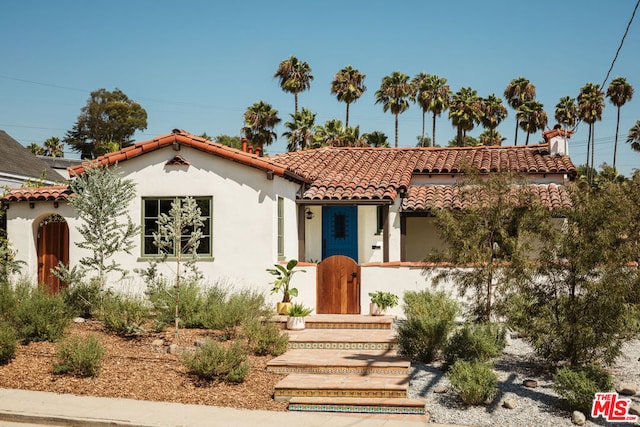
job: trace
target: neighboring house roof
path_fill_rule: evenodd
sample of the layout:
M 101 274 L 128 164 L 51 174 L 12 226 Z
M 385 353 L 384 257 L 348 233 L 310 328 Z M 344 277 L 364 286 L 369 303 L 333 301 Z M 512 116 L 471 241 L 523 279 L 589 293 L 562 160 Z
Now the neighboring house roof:
M 470 198 L 464 199 L 460 196 L 460 187 L 452 185 L 421 185 L 419 186 L 411 186 L 406 195 L 402 200 L 401 206 L 401 210 L 405 212 L 424 212 L 433 209 L 462 209 L 470 206 L 473 202 Z M 539 197 L 543 205 L 552 210 L 572 207 L 571 197 L 565 186 L 556 184 L 531 184 L 529 188 Z
M 547 144 L 539 145 L 508 147 L 493 146 L 454 148 L 339 148 L 332 147 L 282 154 L 269 157 L 272 161 L 285 166 L 297 174 L 306 178 L 312 183 L 302 196 L 303 200 L 312 201 L 341 200 L 395 200 L 398 194 L 408 190 L 413 176 L 417 174 L 438 175 L 462 174 L 466 169 L 475 168 L 481 173 L 500 172 L 507 172 L 535 174 L 567 174 L 572 176 L 576 174 L 576 169 L 568 156 L 560 156 L 550 155 Z
M 34 188 L 24 187 L 10 190 L 4 197 L 3 200 L 7 202 L 34 201 L 66 201 L 73 193 L 69 187 L 65 185 L 59 185 L 57 186 L 35 187 Z
M 304 178 L 288 170 L 283 166 L 265 158 L 196 136 L 182 130 L 174 129 L 171 134 L 162 135 L 148 141 L 139 142 L 132 146 L 98 157 L 94 162 L 102 166 L 113 165 L 155 150 L 176 144 L 188 146 L 202 151 L 211 154 L 268 172 L 299 182 L 306 182 Z M 92 162 L 88 161 L 78 166 L 69 168 L 70 175 L 82 174 L 86 166 Z
M 10 174 L 20 178 L 27 178 L 40 179 L 44 175 L 44 180 L 52 183 L 61 179 L 59 174 L 45 163 L 37 158 L 33 153 L 28 150 L 21 144 L 10 136 L 4 131 L 0 129 L 0 173 Z

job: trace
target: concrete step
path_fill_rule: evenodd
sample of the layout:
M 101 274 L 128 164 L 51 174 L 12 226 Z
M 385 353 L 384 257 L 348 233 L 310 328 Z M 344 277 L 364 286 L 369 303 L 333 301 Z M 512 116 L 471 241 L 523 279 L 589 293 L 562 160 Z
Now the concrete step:
M 289 349 L 312 349 L 375 350 L 393 350 L 397 349 L 397 334 L 395 330 L 389 329 L 307 329 L 298 331 L 287 331 L 289 338 Z
M 396 318 L 395 316 L 381 316 L 357 315 L 316 314 L 307 316 L 305 321 L 307 329 L 391 329 Z M 274 320 L 282 323 L 286 323 L 287 316 L 277 315 Z
M 364 413 L 373 414 L 398 414 L 425 415 L 425 399 L 393 398 L 357 398 L 335 397 L 294 397 L 289 400 L 288 410 L 293 411 L 316 412 Z
M 306 374 L 290 374 L 275 385 L 274 400 L 279 401 L 287 401 L 295 397 L 338 397 L 361 398 L 406 398 L 409 381 L 408 376 L 386 375 L 328 375 Z
M 267 371 L 277 373 L 289 373 L 333 375 L 356 375 L 360 379 L 364 375 L 401 375 L 408 376 L 410 372 L 410 362 L 398 357 L 395 350 L 361 350 L 357 351 L 349 350 L 301 349 L 292 349 L 267 362 Z

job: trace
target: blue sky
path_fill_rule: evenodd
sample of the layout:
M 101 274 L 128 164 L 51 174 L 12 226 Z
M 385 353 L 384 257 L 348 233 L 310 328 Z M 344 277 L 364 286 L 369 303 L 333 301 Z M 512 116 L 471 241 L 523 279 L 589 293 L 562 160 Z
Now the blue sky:
M 4 4 L 0 22 L 0 127 L 23 144 L 41 143 L 50 136 L 65 137 L 93 90 L 119 88 L 145 108 L 148 114 L 148 128 L 134 137 L 142 141 L 178 128 L 197 134 L 240 135 L 243 114 L 250 105 L 262 99 L 278 110 L 284 124 L 294 109 L 294 95 L 283 93 L 273 75 L 280 61 L 294 55 L 310 64 L 314 78 L 310 90 L 299 95 L 300 105 L 317 113 L 316 124 L 336 117 L 344 121 L 345 107 L 330 92 L 330 83 L 337 71 L 350 64 L 366 75 L 367 92 L 351 106 L 350 125 L 359 125 L 361 133 L 380 130 L 394 140 L 394 117 L 374 101 L 383 76 L 398 70 L 412 77 L 421 71 L 446 77 L 453 91 L 470 86 L 482 97 L 494 93 L 501 97 L 509 81 L 523 75 L 537 87 L 537 99 L 543 103 L 552 127 L 555 105 L 563 95 L 576 97 L 586 82 L 602 83 L 612 61 L 637 0 L 570 0 L 406 1 L 352 0 L 294 1 L 110 1 L 23 1 Z M 610 77 L 625 76 L 637 91 L 633 100 L 622 108 L 617 166 L 627 176 L 640 165 L 640 153 L 632 152 L 624 141 L 630 127 L 640 118 L 640 16 L 636 16 Z M 596 124 L 596 165 L 612 162 L 617 110 L 607 101 L 602 120 Z M 421 110 L 414 103 L 399 119 L 400 146 L 414 146 L 421 131 Z M 568 145 L 575 165 L 585 163 L 588 126 L 580 125 Z M 445 113 L 437 120 L 436 141 L 442 145 L 456 134 Z M 498 129 L 512 145 L 515 131 L 515 112 L 509 108 L 509 116 Z M 267 149 L 272 154 L 285 151 L 284 137 Z M 479 126 L 468 134 L 476 136 L 483 131 Z M 530 137 L 530 143 L 541 140 L 540 133 Z M 280 134 L 285 130 L 282 124 L 275 130 Z M 517 142 L 525 143 L 522 131 Z

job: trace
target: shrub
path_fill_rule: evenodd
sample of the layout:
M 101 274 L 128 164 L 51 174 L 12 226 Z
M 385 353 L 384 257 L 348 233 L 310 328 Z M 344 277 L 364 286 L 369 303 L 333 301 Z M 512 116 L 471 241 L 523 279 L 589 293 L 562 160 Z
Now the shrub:
M 600 367 L 593 365 L 585 367 L 571 367 L 569 366 L 558 369 L 554 375 L 554 381 L 553 388 L 561 397 L 565 399 L 567 406 L 572 410 L 578 410 L 586 413 L 590 412 L 595 393 L 610 391 L 613 387 L 613 378 Z
M 9 282 L 2 280 L 4 281 L 0 281 L 0 319 L 8 320 L 10 313 L 15 310 L 16 302 L 16 297 L 15 292 L 12 286 Z
M 265 303 L 265 299 L 263 294 L 254 290 L 243 290 L 231 293 L 219 284 L 217 284 L 208 290 L 205 296 L 205 303 L 201 315 L 201 320 L 203 327 L 210 329 L 222 330 L 226 339 L 234 339 L 237 335 L 237 328 L 246 319 L 254 318 L 269 317 L 270 311 Z
M 61 294 L 47 295 L 45 291 L 37 287 L 32 286 L 26 283 L 19 283 L 15 288 L 16 306 L 10 320 L 18 332 L 18 336 L 25 345 L 33 341 L 49 341 L 54 342 L 61 339 L 70 322 L 70 318 Z
M 445 364 L 451 365 L 458 360 L 475 361 L 485 362 L 492 358 L 499 356 L 506 345 L 506 328 L 500 325 L 493 323 L 483 324 L 466 324 L 455 333 L 449 340 L 444 351 L 444 356 Z
M 451 366 L 447 375 L 451 384 L 453 390 L 457 393 L 464 403 L 472 405 L 478 405 L 482 404 L 496 395 L 498 389 L 497 384 L 497 376 L 487 364 L 477 361 L 472 361 L 458 360 Z
M 98 280 L 92 280 L 88 282 L 77 282 L 62 290 L 63 298 L 71 316 L 77 316 L 85 318 L 92 318 L 95 310 L 100 306 L 100 300 L 102 295 L 102 291 Z
M 184 364 L 188 369 L 190 374 L 192 374 L 203 380 L 211 380 L 218 379 L 229 382 L 238 383 L 243 381 L 248 371 L 249 366 L 247 360 L 247 349 L 238 341 L 234 341 L 228 348 L 223 344 L 210 341 L 206 341 L 193 352 L 184 352 L 182 358 Z
M 247 338 L 249 347 L 254 354 L 261 356 L 269 354 L 275 356 L 281 355 L 287 350 L 289 339 L 289 335 L 281 330 L 274 322 L 261 320 L 256 318 L 243 320 L 242 327 L 243 335 Z
M 160 277 L 153 281 L 147 283 L 147 289 L 146 293 L 153 307 L 155 317 L 157 322 L 163 325 L 175 323 L 176 289 L 174 285 L 170 285 L 168 281 Z M 190 328 L 195 328 L 202 327 L 202 323 L 200 317 L 204 302 L 198 280 L 188 280 L 181 283 L 179 291 L 179 326 Z
M 407 320 L 401 324 L 398 330 L 398 340 L 400 353 L 411 359 L 428 363 L 434 360 L 444 345 L 450 332 L 453 328 L 458 309 L 457 303 L 442 292 L 432 293 L 426 290 L 421 292 L 407 291 L 404 296 L 404 310 Z
M 103 298 L 100 306 L 98 310 L 98 318 L 102 321 L 105 328 L 107 330 L 123 336 L 132 335 L 138 335 L 145 332 L 144 324 L 148 320 L 150 309 L 145 300 L 139 297 L 119 294 L 106 293 Z
M 57 361 L 54 365 L 54 373 L 59 374 L 72 374 L 84 377 L 94 377 L 98 375 L 105 352 L 104 348 L 95 336 L 91 335 L 84 339 L 74 336 L 63 341 L 58 344 L 57 353 Z
M 18 338 L 17 333 L 13 327 L 7 323 L 3 322 L 0 322 L 0 366 L 9 363 L 15 356 L 16 351 L 17 347 L 17 342 Z

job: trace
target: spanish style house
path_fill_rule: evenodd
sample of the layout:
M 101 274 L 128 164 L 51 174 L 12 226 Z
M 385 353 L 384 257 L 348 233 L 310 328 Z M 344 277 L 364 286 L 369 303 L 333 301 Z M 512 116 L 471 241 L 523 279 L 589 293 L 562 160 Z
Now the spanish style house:
M 376 290 L 388 290 L 400 295 L 407 289 L 420 289 L 426 286 L 420 262 L 431 249 L 442 245 L 429 210 L 433 207 L 456 208 L 455 184 L 462 178 L 465 168 L 473 167 L 482 173 L 517 172 L 526 175 L 533 189 L 550 208 L 566 206 L 571 202 L 563 186 L 577 174 L 575 167 L 566 153 L 566 140 L 571 135 L 557 128 L 543 133 L 546 144 L 511 147 L 423 148 L 324 148 L 262 157 L 245 146 L 238 150 L 178 130 L 98 158 L 97 164 L 116 167 L 122 177 L 134 181 L 136 194 L 129 208 L 130 217 L 142 228 L 132 256 L 123 253 L 116 261 L 130 272 L 146 266 L 148 261 L 159 255 L 152 239 L 159 213 L 168 211 L 172 201 L 187 196 L 194 197 L 201 209 L 205 225 L 198 253 L 198 267 L 209 281 L 226 280 L 236 285 L 268 290 L 271 277 L 265 270 L 275 263 L 294 258 L 299 259 L 306 274 L 296 274 L 294 281 L 300 292 L 299 301 L 316 308 L 316 313 L 366 313 L 367 293 Z M 62 285 L 49 273 L 59 260 L 72 266 L 85 255 L 74 243 L 80 240 L 77 216 L 67 202 L 72 195 L 67 186 L 12 189 L 5 197 L 8 235 L 19 259 L 26 262 L 28 278 L 56 289 Z M 133 273 L 111 285 L 126 291 L 141 291 L 142 280 Z M 86 163 L 69 168 L 71 175 L 83 173 Z M 52 214 L 63 220 L 48 221 Z

